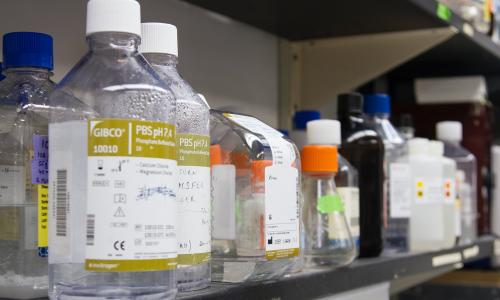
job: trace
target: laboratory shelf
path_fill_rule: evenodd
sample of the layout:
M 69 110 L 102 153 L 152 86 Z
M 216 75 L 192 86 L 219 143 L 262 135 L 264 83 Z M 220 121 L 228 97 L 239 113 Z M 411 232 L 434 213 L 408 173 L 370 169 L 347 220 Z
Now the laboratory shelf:
M 437 29 L 450 28 L 455 32 L 449 39 L 414 57 L 397 73 L 411 77 L 437 75 L 498 74 L 500 69 L 500 46 L 494 43 L 489 36 L 477 31 L 460 17 L 438 4 L 437 0 L 386 0 L 382 1 L 362 0 L 343 1 L 299 0 L 183 0 L 190 3 L 258 28 L 293 42 L 299 41 L 362 35 L 367 36 L 395 32 L 403 32 L 419 30 L 426 30 L 430 32 Z M 407 39 L 413 39 L 410 34 Z
M 309 270 L 286 277 L 276 281 L 259 283 L 239 284 L 231 284 L 213 283 L 209 289 L 186 295 L 182 295 L 179 299 L 236 299 L 240 300 L 253 299 L 310 299 L 332 295 L 384 282 L 391 282 L 391 289 L 398 289 L 397 284 L 405 288 L 429 280 L 428 276 L 418 276 L 424 274 L 436 276 L 462 267 L 464 263 L 470 262 L 491 257 L 495 252 L 495 239 L 491 237 L 482 237 L 475 243 L 444 250 L 414 254 L 401 254 L 368 259 L 359 259 L 348 267 L 337 269 L 321 269 Z M 405 280 L 409 278 L 414 278 L 414 280 Z

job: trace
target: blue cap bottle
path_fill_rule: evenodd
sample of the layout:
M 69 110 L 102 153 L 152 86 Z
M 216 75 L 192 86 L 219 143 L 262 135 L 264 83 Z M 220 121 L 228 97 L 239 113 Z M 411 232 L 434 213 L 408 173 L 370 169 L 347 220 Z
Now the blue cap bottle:
M 3 65 L 4 69 L 25 67 L 28 68 L 39 68 L 51 70 L 53 69 L 53 40 L 51 36 L 47 34 L 35 32 L 12 32 L 4 35 L 3 38 Z
M 372 94 L 368 95 L 364 95 L 364 112 L 367 114 L 376 114 L 380 113 L 385 114 L 390 114 L 391 111 L 390 98 L 387 94 Z
M 307 122 L 314 120 L 317 120 L 321 118 L 320 112 L 315 110 L 302 110 L 296 112 L 293 119 L 293 125 L 294 129 L 301 130 L 306 130 L 306 126 Z

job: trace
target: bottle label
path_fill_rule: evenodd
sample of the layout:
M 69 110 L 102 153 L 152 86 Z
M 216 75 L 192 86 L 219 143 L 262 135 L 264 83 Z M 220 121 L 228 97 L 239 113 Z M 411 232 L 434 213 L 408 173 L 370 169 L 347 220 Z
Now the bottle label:
M 37 184 L 38 206 L 38 216 L 37 220 L 38 226 L 38 255 L 42 257 L 48 257 L 48 185 Z
M 178 265 L 191 265 L 209 262 L 211 248 L 210 243 L 211 239 L 210 228 L 210 137 L 205 135 L 187 134 L 177 134 L 178 148 L 178 190 L 177 194 L 178 214 L 177 236 L 178 238 Z
M 456 199 L 456 188 L 454 180 L 450 179 L 444 179 L 443 182 L 443 198 L 445 203 L 450 204 L 454 204 L 454 203 Z
M 299 178 L 297 169 L 289 166 L 270 166 L 265 168 L 265 212 L 264 216 L 265 220 L 265 242 L 266 258 L 270 260 L 294 257 L 299 255 L 299 240 L 300 234 L 299 223 L 298 182 Z
M 214 239 L 229 240 L 235 240 L 236 238 L 235 192 L 236 172 L 234 165 L 214 165 L 212 168 L 212 178 L 211 182 L 212 188 L 212 235 Z
M 411 194 L 411 170 L 409 164 L 399 163 L 390 163 L 390 185 L 389 183 L 390 190 L 390 201 L 389 205 L 391 218 L 410 218 Z M 419 194 L 417 190 L 417 200 Z M 422 197 L 423 195 L 423 189 L 422 191 Z
M 0 205 L 8 205 L 23 204 L 24 202 L 26 185 L 25 174 L 25 170 L 23 166 L 4 165 L 0 165 Z
M 420 178 L 416 178 L 414 185 L 414 190 L 416 199 L 415 203 L 418 204 L 439 203 L 442 202 L 443 196 L 442 180 L 438 178 L 430 178 L 426 179 Z
M 283 139 L 283 134 L 257 119 L 253 117 L 241 115 L 225 113 L 224 115 L 231 120 L 241 126 L 250 131 L 263 136 L 268 143 L 272 153 L 273 165 L 281 165 L 290 166 L 296 161 L 295 150 L 292 144 Z
M 345 215 L 347 219 L 352 237 L 356 240 L 359 238 L 360 232 L 360 222 L 359 199 L 359 189 L 356 187 L 338 187 L 337 191 L 343 201 L 345 209 Z
M 48 182 L 48 136 L 44 135 L 33 135 L 32 141 L 33 145 L 33 151 L 31 163 L 31 184 L 47 184 Z
M 167 123 L 126 119 L 94 119 L 88 121 L 87 199 L 85 268 L 89 271 L 117 272 L 148 271 L 175 269 L 177 252 L 175 232 L 176 196 L 176 155 L 175 126 Z

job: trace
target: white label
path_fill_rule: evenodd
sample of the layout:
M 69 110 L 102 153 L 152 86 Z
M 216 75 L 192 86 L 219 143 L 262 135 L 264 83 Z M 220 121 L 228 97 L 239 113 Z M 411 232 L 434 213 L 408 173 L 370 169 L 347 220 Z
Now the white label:
M 85 258 L 86 222 L 87 179 L 85 175 L 87 171 L 87 121 L 70 121 L 49 125 L 49 157 L 56 158 L 49 161 L 49 243 L 50 247 L 49 256 L 49 263 L 84 263 Z
M 456 199 L 456 190 L 455 179 L 453 178 L 445 178 L 442 185 L 443 187 L 443 192 L 444 202 L 448 204 L 454 204 Z
M 359 201 L 359 189 L 354 187 L 340 187 L 336 190 L 343 201 L 345 209 L 345 215 L 347 219 L 352 237 L 356 240 L 359 239 L 360 231 L 360 224 Z
M 292 144 L 283 139 L 283 135 L 278 131 L 257 119 L 252 117 L 234 114 L 227 114 L 225 115 L 241 126 L 252 132 L 262 135 L 266 140 L 270 146 L 273 158 L 273 165 L 283 165 L 290 166 L 295 160 L 295 150 Z
M 443 194 L 442 181 L 438 178 L 431 178 L 425 179 L 421 178 L 417 178 L 414 183 L 415 203 L 417 204 L 438 203 L 442 203 L 443 199 Z
M 89 222 L 95 222 L 94 229 L 87 228 L 87 236 L 86 259 L 97 260 L 111 260 L 115 259 L 126 260 L 161 259 L 176 257 L 176 244 L 174 216 L 177 209 L 175 204 L 176 190 L 176 161 L 167 159 L 136 157 L 101 157 L 88 157 L 88 186 L 87 227 Z
M 235 202 L 235 182 L 236 174 L 234 165 L 214 165 L 212 168 L 212 216 L 213 214 L 212 223 L 213 228 L 212 235 L 214 239 L 219 239 L 234 240 L 236 237 Z
M 411 195 L 412 191 L 411 182 L 411 169 L 409 164 L 399 163 L 391 163 L 390 166 L 390 212 L 390 218 L 410 218 Z
M 179 242 L 178 254 L 189 254 L 210 253 L 210 247 L 210 168 L 198 166 L 178 166 L 179 174 L 179 188 L 177 194 L 177 201 L 179 209 L 178 227 L 178 234 Z
M 271 166 L 265 168 L 265 222 L 266 244 L 266 251 L 269 251 L 299 248 L 299 209 L 297 200 L 297 192 L 298 170 L 292 167 L 276 166 Z
M 23 204 L 25 201 L 24 197 L 25 197 L 26 180 L 25 177 L 25 170 L 23 166 L 5 165 L 0 165 L 0 205 Z

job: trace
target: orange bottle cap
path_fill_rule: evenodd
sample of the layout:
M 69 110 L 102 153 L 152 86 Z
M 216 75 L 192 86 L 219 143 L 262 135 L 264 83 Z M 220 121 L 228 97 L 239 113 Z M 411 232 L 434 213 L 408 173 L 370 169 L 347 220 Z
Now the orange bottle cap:
M 305 172 L 338 172 L 338 151 L 336 146 L 326 145 L 307 145 L 303 147 L 301 154 L 302 162 L 302 170 Z
M 251 162 L 251 169 L 252 171 L 251 182 L 255 184 L 256 183 L 264 182 L 265 180 L 265 168 L 272 165 L 273 164 L 271 160 L 255 160 Z

